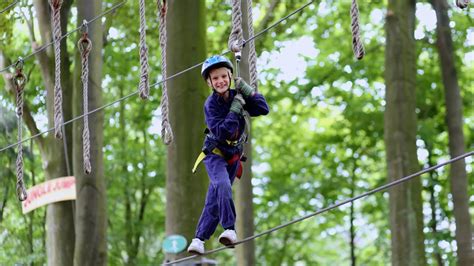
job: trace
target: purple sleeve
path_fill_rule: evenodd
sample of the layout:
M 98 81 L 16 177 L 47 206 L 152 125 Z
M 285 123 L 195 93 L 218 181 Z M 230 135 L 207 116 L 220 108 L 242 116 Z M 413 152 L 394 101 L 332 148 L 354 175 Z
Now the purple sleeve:
M 233 139 L 238 134 L 239 124 L 239 119 L 238 115 L 228 110 L 224 106 L 219 106 L 211 101 L 206 102 L 204 109 L 205 117 L 207 126 L 211 132 L 218 140 L 223 141 L 229 139 Z
M 263 95 L 259 93 L 255 93 L 254 95 L 245 99 L 246 103 L 244 107 L 245 111 L 246 109 L 250 115 L 250 116 L 254 116 L 267 115 L 269 112 L 269 108 L 267 103 Z

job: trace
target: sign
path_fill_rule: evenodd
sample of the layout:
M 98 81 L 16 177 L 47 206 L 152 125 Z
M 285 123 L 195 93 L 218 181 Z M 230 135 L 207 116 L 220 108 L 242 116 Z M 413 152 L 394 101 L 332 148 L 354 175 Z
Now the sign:
M 27 190 L 27 199 L 22 202 L 23 215 L 35 209 L 48 204 L 55 202 L 70 200 L 76 200 L 76 190 L 75 177 L 71 176 L 67 177 L 63 177 L 50 180 L 32 187 Z
M 163 242 L 163 248 L 164 252 L 169 253 L 178 253 L 182 251 L 186 248 L 187 242 L 185 238 L 183 236 L 179 235 L 171 235 L 167 237 L 166 237 L 164 241 Z

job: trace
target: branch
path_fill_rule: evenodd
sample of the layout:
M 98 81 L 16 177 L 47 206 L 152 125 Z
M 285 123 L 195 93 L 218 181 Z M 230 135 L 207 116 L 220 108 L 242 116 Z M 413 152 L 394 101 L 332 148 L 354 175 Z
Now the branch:
M 31 8 L 28 8 L 29 17 L 28 18 L 20 7 L 20 11 L 23 18 L 26 22 L 30 35 L 30 41 L 31 43 L 35 43 L 36 41 L 34 29 L 33 20 L 34 19 L 33 16 Z
M 270 4 L 270 5 L 267 12 L 266 12 L 265 16 L 261 21 L 256 29 L 258 29 L 258 30 L 254 32 L 257 33 L 268 27 L 268 26 L 270 22 L 274 17 L 274 11 L 281 0 L 273 0 Z

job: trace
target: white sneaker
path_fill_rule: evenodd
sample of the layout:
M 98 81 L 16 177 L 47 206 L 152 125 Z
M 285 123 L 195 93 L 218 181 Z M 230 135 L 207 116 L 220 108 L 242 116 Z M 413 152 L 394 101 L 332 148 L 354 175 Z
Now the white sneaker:
M 204 253 L 204 242 L 197 238 L 194 238 L 188 248 L 187 251 L 190 253 L 201 255 Z
M 236 241 L 237 243 L 237 238 L 235 230 L 228 230 L 230 229 L 226 230 L 219 236 L 219 242 L 224 245 L 226 246 L 233 247 L 233 245 Z

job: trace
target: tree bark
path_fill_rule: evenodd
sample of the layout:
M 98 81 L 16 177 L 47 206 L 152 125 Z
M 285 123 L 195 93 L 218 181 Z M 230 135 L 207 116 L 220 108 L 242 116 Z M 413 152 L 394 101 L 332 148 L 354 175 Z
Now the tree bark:
M 205 127 L 203 109 L 205 98 L 211 93 L 202 79 L 198 69 L 194 69 L 168 81 L 167 85 L 169 98 L 169 118 L 174 134 L 174 141 L 168 146 L 166 194 L 166 235 L 177 234 L 182 235 L 188 240 L 194 237 L 195 230 L 204 202 L 208 182 L 203 165 L 200 165 L 199 170 L 193 175 L 191 171 L 194 161 L 201 150 L 204 136 L 203 131 Z M 205 44 L 206 29 L 205 22 L 205 1 L 185 0 L 167 1 L 168 6 L 167 23 L 167 74 L 170 76 L 202 61 L 206 57 Z M 179 254 L 167 254 L 165 259 L 170 260 L 187 256 L 186 251 Z
M 416 50 L 414 37 L 415 15 L 415 0 L 389 0 L 386 21 L 386 50 L 385 55 L 386 105 L 384 121 L 385 140 L 387 159 L 388 175 L 391 181 L 395 180 L 415 172 L 419 169 L 417 158 L 416 137 L 417 125 L 415 109 L 416 105 L 415 95 L 416 81 Z M 417 178 L 392 188 L 389 192 L 390 198 L 390 219 L 392 251 L 392 262 L 393 266 L 404 265 L 426 265 L 424 246 L 423 225 L 421 190 L 421 180 Z
M 103 112 L 97 112 L 89 116 L 90 140 L 90 159 L 93 171 L 89 174 L 85 174 L 83 167 L 83 142 L 82 138 L 83 120 L 79 120 L 73 123 L 73 146 L 74 174 L 76 178 L 76 235 L 74 259 L 74 265 L 107 265 L 106 231 L 107 227 L 106 202 L 106 195 L 102 148 L 103 144 L 103 128 L 104 116 Z M 103 58 L 102 58 L 102 24 L 97 22 L 88 25 L 90 39 L 92 43 L 92 49 L 89 55 L 88 99 L 89 111 L 102 106 L 102 98 L 101 87 Z M 80 78 L 82 65 L 80 56 L 78 51 L 75 58 L 74 93 L 75 100 L 72 104 L 75 118 L 83 114 L 83 86 Z M 77 26 L 81 26 L 84 19 L 89 21 L 100 13 L 102 8 L 102 1 L 85 0 L 77 2 L 78 13 Z
M 46 220 L 46 237 L 47 259 L 48 265 L 71 265 L 73 261 L 74 245 L 74 222 L 73 211 L 70 201 L 55 203 L 47 205 Z M 39 144 L 44 169 L 48 180 L 69 175 L 67 167 L 67 159 L 71 158 L 70 149 L 68 154 L 65 153 L 63 141 L 55 139 L 52 134 L 48 134 Z M 48 128 L 54 127 L 54 101 L 53 97 L 54 83 L 54 55 L 52 46 L 44 51 L 36 54 L 36 58 L 39 63 L 44 86 L 47 92 L 46 104 L 48 117 Z M 66 44 L 66 39 L 61 40 L 61 86 L 63 90 L 63 110 L 64 120 L 71 119 L 71 94 L 67 92 L 67 88 L 71 88 L 72 83 L 71 79 L 69 55 Z M 52 36 L 49 1 L 45 0 L 35 0 L 34 4 L 36 11 L 42 44 L 45 45 L 52 41 Z M 72 0 L 68 0 L 63 2 L 61 10 L 61 32 L 66 33 Z M 71 134 L 70 130 L 66 130 L 64 136 L 66 143 L 70 148 L 71 138 Z M 37 45 L 33 43 L 33 48 Z
M 448 14 L 448 3 L 444 0 L 432 0 L 431 3 L 436 11 L 437 21 L 437 46 L 440 59 L 445 96 L 446 113 L 445 120 L 448 128 L 449 142 L 449 151 L 452 158 L 465 153 L 465 146 L 463 130 L 463 109 L 455 64 L 455 58 L 453 50 L 453 43 L 450 28 L 450 20 Z M 474 265 L 474 253 L 472 249 L 472 228 L 469 211 L 469 200 L 468 189 L 469 187 L 466 170 L 466 165 L 464 160 L 460 160 L 450 165 L 450 182 L 456 228 L 455 235 L 457 246 L 458 265 Z
M 248 141 L 244 146 L 245 155 L 248 159 L 244 164 L 244 173 L 240 181 L 236 182 L 236 186 L 234 187 L 236 203 L 236 213 L 237 217 L 236 226 L 236 230 L 238 235 L 238 239 L 242 239 L 254 235 L 254 222 L 253 199 L 252 172 L 251 168 L 252 164 L 252 155 L 251 134 L 249 134 Z M 246 266 L 255 265 L 255 242 L 252 240 L 236 247 L 237 263 L 240 266 Z M 250 83 L 249 58 L 249 45 L 245 46 L 242 52 L 242 59 L 240 63 L 240 73 L 243 79 Z M 241 1 L 242 19 L 242 26 L 244 39 L 249 39 L 248 24 L 248 10 L 247 1 Z M 252 123 L 249 123 L 249 132 L 251 133 Z

